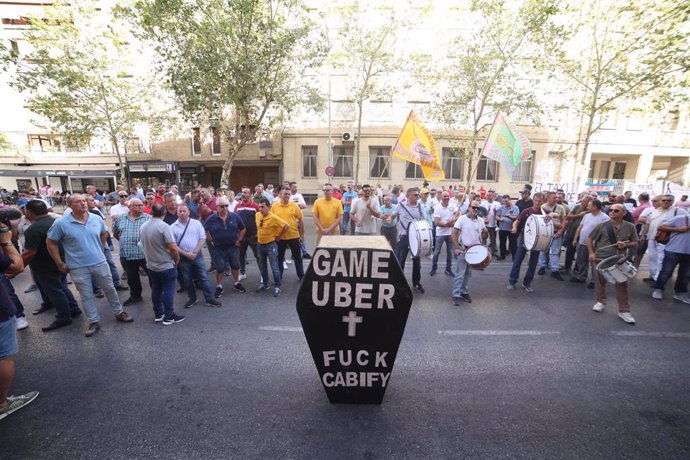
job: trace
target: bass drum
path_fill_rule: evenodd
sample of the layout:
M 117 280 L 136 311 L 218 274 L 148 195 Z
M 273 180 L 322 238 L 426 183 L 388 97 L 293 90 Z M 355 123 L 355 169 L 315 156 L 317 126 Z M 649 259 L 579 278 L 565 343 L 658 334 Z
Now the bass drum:
M 417 220 L 411 222 L 408 228 L 408 235 L 410 252 L 413 257 L 425 257 L 431 254 L 432 250 L 432 243 L 433 237 L 431 228 L 426 220 Z
M 550 247 L 554 232 L 553 221 L 545 222 L 544 217 L 545 216 L 533 214 L 528 217 L 525 224 L 523 235 L 525 247 L 529 250 L 542 251 L 546 250 Z
M 625 259 L 625 256 L 619 256 L 615 255 L 607 258 L 598 263 L 596 266 L 597 271 L 602 274 L 602 275 L 606 281 L 613 284 L 617 284 L 627 282 L 637 274 L 637 268 L 631 263 Z M 621 259 L 625 261 L 620 264 Z
M 486 246 L 480 244 L 476 244 L 468 247 L 465 253 L 465 260 L 471 267 L 475 269 L 482 270 L 489 266 L 492 260 L 491 254 Z

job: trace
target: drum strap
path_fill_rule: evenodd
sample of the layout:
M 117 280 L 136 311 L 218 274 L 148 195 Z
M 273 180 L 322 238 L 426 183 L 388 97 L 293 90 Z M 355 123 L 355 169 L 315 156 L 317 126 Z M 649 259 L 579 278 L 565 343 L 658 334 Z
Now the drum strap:
M 613 226 L 611 222 L 607 221 L 605 225 L 611 244 L 616 244 L 617 240 Z
M 417 203 L 417 206 L 420 217 L 419 218 L 415 218 L 407 208 L 407 205 L 404 204 L 401 206 L 403 210 L 405 210 L 412 220 L 423 220 L 423 215 L 421 209 L 421 207 L 419 203 Z M 409 235 L 409 226 L 411 223 L 405 228 L 405 232 Z

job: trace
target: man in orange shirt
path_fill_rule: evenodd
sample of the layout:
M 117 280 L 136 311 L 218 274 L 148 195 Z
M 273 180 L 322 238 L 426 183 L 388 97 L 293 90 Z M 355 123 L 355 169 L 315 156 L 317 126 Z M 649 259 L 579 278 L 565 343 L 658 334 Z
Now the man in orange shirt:
M 274 298 L 281 295 L 282 264 L 278 262 L 277 256 L 278 246 L 290 228 L 290 225 L 274 213 L 270 211 L 271 206 L 267 198 L 261 198 L 259 201 L 260 212 L 255 216 L 257 232 L 257 243 L 259 256 L 258 261 L 262 279 L 262 283 L 257 290 L 257 292 L 268 290 L 268 267 L 270 264 L 274 279 Z
M 324 197 L 317 199 L 314 204 L 312 209 L 312 213 L 317 229 L 318 234 L 317 239 L 317 245 L 323 235 L 339 235 L 339 227 L 343 214 L 343 209 L 342 202 L 332 197 L 333 188 L 331 184 L 327 183 L 323 187 Z
M 289 229 L 285 235 L 278 241 L 278 257 L 280 273 L 282 278 L 284 269 L 285 253 L 288 246 L 290 247 L 297 275 L 300 281 L 304 275 L 302 251 L 300 246 L 304 239 L 304 231 L 303 214 L 298 205 L 291 200 L 291 193 L 289 188 L 285 187 L 280 192 L 280 200 L 275 201 L 269 210 L 289 224 Z

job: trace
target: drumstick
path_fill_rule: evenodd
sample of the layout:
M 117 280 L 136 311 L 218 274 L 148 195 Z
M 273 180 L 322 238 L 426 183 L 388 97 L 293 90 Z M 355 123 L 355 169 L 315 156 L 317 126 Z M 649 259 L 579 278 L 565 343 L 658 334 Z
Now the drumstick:
M 608 245 L 596 248 L 598 249 L 602 249 L 610 247 L 615 246 L 620 243 L 628 243 L 629 241 L 630 240 L 626 240 L 624 241 L 620 241 L 613 244 Z

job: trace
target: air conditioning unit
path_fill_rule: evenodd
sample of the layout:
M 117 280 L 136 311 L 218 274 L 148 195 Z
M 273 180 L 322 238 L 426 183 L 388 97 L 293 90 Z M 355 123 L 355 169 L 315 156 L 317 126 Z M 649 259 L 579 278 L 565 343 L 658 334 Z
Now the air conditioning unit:
M 258 153 L 259 158 L 265 158 L 266 156 L 266 150 L 260 149 Z
M 343 132 L 341 136 L 341 140 L 344 142 L 347 142 L 354 141 L 355 137 L 354 133 L 350 132 Z

